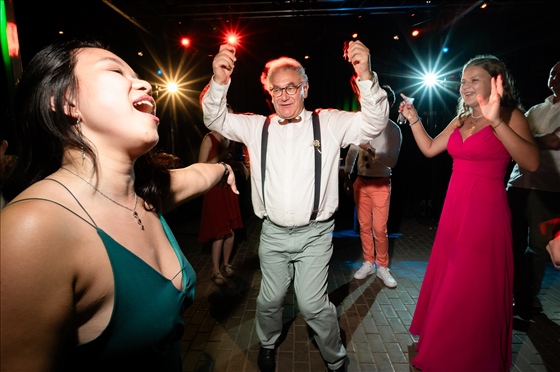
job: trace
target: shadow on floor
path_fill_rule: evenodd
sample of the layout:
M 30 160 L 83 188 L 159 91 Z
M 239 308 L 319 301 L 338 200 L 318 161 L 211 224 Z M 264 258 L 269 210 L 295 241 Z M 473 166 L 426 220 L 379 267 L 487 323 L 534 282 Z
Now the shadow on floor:
M 547 372 L 560 371 L 560 325 L 549 319 L 546 314 L 541 313 L 533 317 L 531 321 L 524 321 L 514 317 L 514 330 L 524 332 L 540 356 Z

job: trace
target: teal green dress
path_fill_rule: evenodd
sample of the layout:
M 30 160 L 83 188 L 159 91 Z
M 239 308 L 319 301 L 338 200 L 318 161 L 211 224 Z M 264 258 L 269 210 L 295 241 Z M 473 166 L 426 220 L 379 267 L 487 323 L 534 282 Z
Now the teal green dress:
M 181 339 L 184 332 L 183 312 L 193 303 L 196 281 L 196 275 L 192 267 L 182 252 L 170 228 L 162 215 L 158 216 L 182 269 L 177 275 L 182 275 L 183 288 L 179 291 L 173 283 L 137 256 L 117 242 L 97 226 L 93 220 L 89 222 L 66 207 L 50 200 L 40 199 L 55 203 L 75 214 L 96 229 L 99 236 L 103 242 L 109 257 L 114 277 L 114 307 L 109 323 L 102 333 L 94 340 L 81 344 L 76 343 L 67 346 L 61 359 L 62 363 L 57 370 L 62 371 L 158 371 L 182 371 L 181 354 Z
M 183 280 L 183 290 L 178 290 L 169 279 L 164 277 L 138 257 L 115 241 L 101 229 L 96 230 L 103 241 L 109 256 L 114 273 L 115 293 L 113 312 L 109 324 L 99 337 L 89 342 L 71 347 L 63 370 L 72 371 L 106 371 L 117 368 L 122 371 L 182 371 L 180 348 L 181 339 L 184 331 L 183 312 L 193 303 L 196 279 L 194 270 L 181 251 L 178 244 L 164 218 L 160 215 L 160 220 L 171 244 L 181 264 Z

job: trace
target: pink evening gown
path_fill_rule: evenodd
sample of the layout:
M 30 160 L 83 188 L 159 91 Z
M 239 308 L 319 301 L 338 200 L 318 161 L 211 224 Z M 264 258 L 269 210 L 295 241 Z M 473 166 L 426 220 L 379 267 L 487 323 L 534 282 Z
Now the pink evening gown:
M 438 371 L 453 372 L 509 371 L 511 363 L 511 351 L 513 312 L 513 265 L 510 214 L 506 196 L 504 178 L 511 156 L 488 125 L 464 140 L 457 128 L 449 138 L 447 149 L 453 160 L 453 170 L 429 261 L 410 328 L 411 334 L 419 336 L 418 353 L 412 362 L 414 366 L 424 372 Z

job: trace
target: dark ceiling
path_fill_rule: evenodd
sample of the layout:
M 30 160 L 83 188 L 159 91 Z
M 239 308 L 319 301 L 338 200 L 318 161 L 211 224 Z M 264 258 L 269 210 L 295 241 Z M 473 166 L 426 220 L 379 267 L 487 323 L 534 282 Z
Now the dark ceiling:
M 56 36 L 60 29 L 69 34 L 89 34 L 102 37 L 118 47 L 133 49 L 141 45 L 150 45 L 154 48 L 176 49 L 180 36 L 189 35 L 193 41 L 193 49 L 213 51 L 219 42 L 219 38 L 225 30 L 235 28 L 243 32 L 246 41 L 262 52 L 278 50 L 279 44 L 290 44 L 304 48 L 327 37 L 336 43 L 339 38 L 349 38 L 351 33 L 358 32 L 360 36 L 374 40 L 396 35 L 406 38 L 413 27 L 418 27 L 424 31 L 423 42 L 446 39 L 456 30 L 467 29 L 464 34 L 452 36 L 462 43 L 486 43 L 485 38 L 493 38 L 492 33 L 473 40 L 473 35 L 479 37 L 478 32 L 496 33 L 496 37 L 506 36 L 498 44 L 511 45 L 529 36 L 553 41 L 551 33 L 556 31 L 555 40 L 558 36 L 558 12 L 560 5 L 557 0 L 512 1 L 490 0 L 486 9 L 479 9 L 484 1 L 440 0 L 427 1 L 409 0 L 299 0 L 263 1 L 186 0 L 55 0 L 30 3 L 24 1 L 14 2 L 16 18 L 19 24 L 24 58 L 35 52 L 36 47 L 45 43 Z
M 479 9 L 483 1 L 441 0 L 425 1 L 409 0 L 308 0 L 256 1 L 190 0 L 55 0 L 36 2 L 15 1 L 14 5 L 24 57 L 35 52 L 36 48 L 54 38 L 60 29 L 69 34 L 90 34 L 103 37 L 115 45 L 132 48 L 138 45 L 149 44 L 173 49 L 178 43 L 180 36 L 188 34 L 193 38 L 193 46 L 214 51 L 220 34 L 228 28 L 237 27 L 245 34 L 247 42 L 253 43 L 261 51 L 278 49 L 276 41 L 281 40 L 281 44 L 291 43 L 302 48 L 322 37 L 342 36 L 348 38 L 352 32 L 358 32 L 361 37 L 371 38 L 398 35 L 406 39 L 412 27 L 420 27 L 424 32 L 424 41 L 446 38 L 456 30 L 466 29 L 466 33 L 452 36 L 461 43 L 486 43 L 485 38 L 493 38 L 492 34 L 473 40 L 473 35 L 478 36 L 477 32 L 496 32 L 496 37 L 507 36 L 497 44 L 512 45 L 530 36 L 553 41 L 558 39 L 558 14 L 560 3 L 556 0 L 511 1 L 489 0 L 487 9 Z
M 413 75 L 421 69 L 445 68 L 448 78 L 458 79 L 460 68 L 470 58 L 478 54 L 493 54 L 505 60 L 515 77 L 525 107 L 537 103 L 547 95 L 546 78 L 551 66 L 560 59 L 558 48 L 560 36 L 558 17 L 560 6 L 558 0 L 513 1 L 489 0 L 485 9 L 480 8 L 484 1 L 442 0 L 423 1 L 413 0 L 294 0 L 272 1 L 178 0 L 68 0 L 29 2 L 20 0 L 14 2 L 14 11 L 19 35 L 23 66 L 41 46 L 58 37 L 59 30 L 70 36 L 94 36 L 103 40 L 117 53 L 148 79 L 159 69 L 189 78 L 192 83 L 186 105 L 195 104 L 200 91 L 211 75 L 211 60 L 228 31 L 237 31 L 241 36 L 234 80 L 228 98 L 237 110 L 264 113 L 268 110 L 259 85 L 259 75 L 266 61 L 281 55 L 289 55 L 303 62 L 311 81 L 310 96 L 306 102 L 311 107 L 347 107 L 351 67 L 342 58 L 343 41 L 351 39 L 353 33 L 370 48 L 373 68 L 384 82 L 391 85 L 397 92 L 410 90 Z M 182 36 L 190 37 L 191 45 L 186 49 L 178 42 Z M 409 36 L 414 27 L 423 32 L 416 39 Z M 443 46 L 448 46 L 450 51 L 444 55 L 440 52 Z M 456 94 L 448 105 L 453 110 Z

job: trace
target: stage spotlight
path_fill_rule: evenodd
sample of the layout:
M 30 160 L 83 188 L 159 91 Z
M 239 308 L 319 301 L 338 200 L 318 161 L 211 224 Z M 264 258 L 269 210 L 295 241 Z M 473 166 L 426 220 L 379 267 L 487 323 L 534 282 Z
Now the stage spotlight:
M 227 43 L 231 45 L 236 45 L 239 43 L 239 39 L 238 35 L 234 34 L 228 34 L 226 37 Z
M 449 48 L 447 47 L 443 47 L 441 51 L 443 52 L 441 53 L 445 53 L 444 54 L 448 52 L 449 50 Z
M 423 85 L 429 88 L 434 86 L 438 84 L 438 78 L 436 74 L 432 72 L 428 72 L 422 77 L 423 83 Z
M 173 93 L 177 92 L 179 88 L 177 83 L 173 82 L 169 82 L 167 85 L 167 90 L 169 93 Z

